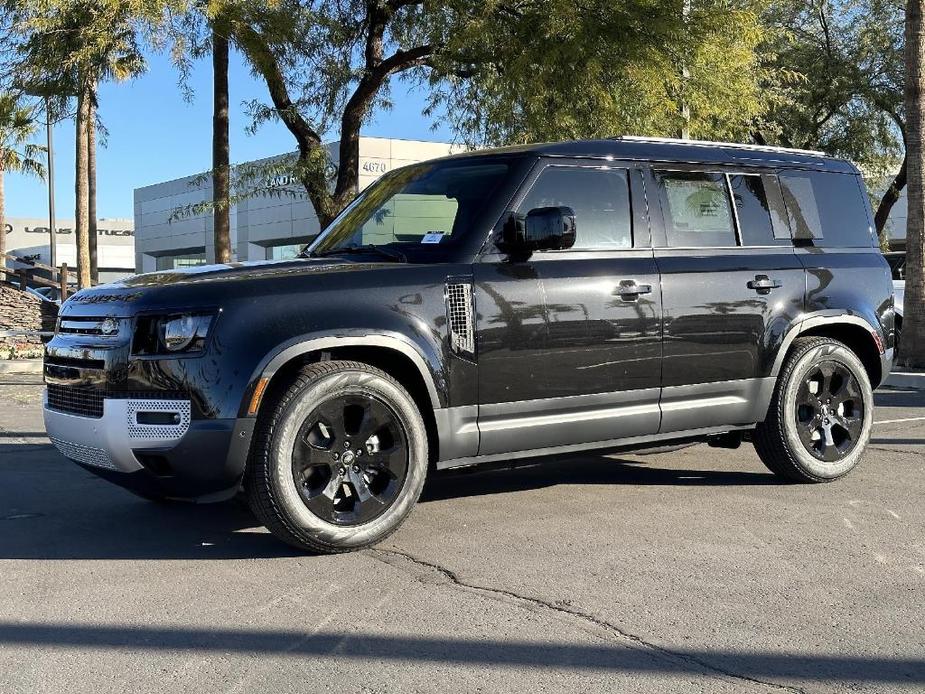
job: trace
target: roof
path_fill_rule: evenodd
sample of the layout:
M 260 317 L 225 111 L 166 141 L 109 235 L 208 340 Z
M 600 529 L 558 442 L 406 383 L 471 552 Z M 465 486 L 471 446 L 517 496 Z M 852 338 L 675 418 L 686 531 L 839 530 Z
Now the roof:
M 859 171 L 848 161 L 829 156 L 821 152 L 756 145 L 662 138 L 624 137 L 608 139 L 584 140 L 531 144 L 480 150 L 453 156 L 461 157 L 515 154 L 555 157 L 564 157 L 686 163 L 699 163 L 723 165 L 794 167 L 855 174 Z

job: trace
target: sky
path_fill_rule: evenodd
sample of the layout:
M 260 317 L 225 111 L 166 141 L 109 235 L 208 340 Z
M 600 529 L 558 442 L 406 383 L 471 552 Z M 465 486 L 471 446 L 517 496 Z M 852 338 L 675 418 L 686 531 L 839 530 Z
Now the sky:
M 149 70 L 131 82 L 101 84 L 99 114 L 108 132 L 107 142 L 97 148 L 97 206 L 99 218 L 133 218 L 133 189 L 209 170 L 211 157 L 211 65 L 208 60 L 198 61 L 189 83 L 194 91 L 192 103 L 184 100 L 177 85 L 177 73 L 166 56 L 149 55 Z M 252 99 L 268 100 L 265 84 L 250 74 L 238 53 L 232 55 L 230 67 L 230 133 L 232 162 L 241 162 L 295 150 L 295 140 L 280 123 L 267 123 L 253 136 L 244 132 L 249 120 L 241 104 Z M 395 79 L 392 88 L 393 110 L 376 113 L 362 131 L 364 135 L 410 139 L 450 141 L 453 135 L 443 123 L 434 130 L 432 119 L 422 116 L 426 95 Z M 65 121 L 54 127 L 56 218 L 69 219 L 74 217 L 74 121 Z M 47 218 L 47 183 L 9 173 L 6 177 L 6 216 Z M 35 141 L 45 143 L 44 127 Z

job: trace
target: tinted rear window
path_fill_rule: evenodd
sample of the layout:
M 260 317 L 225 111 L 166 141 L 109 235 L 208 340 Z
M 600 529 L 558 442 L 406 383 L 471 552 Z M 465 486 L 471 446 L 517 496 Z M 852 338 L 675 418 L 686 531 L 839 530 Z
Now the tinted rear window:
M 871 247 L 873 242 L 863 190 L 855 175 L 823 172 L 791 172 L 780 173 L 780 181 L 794 239 L 806 241 L 811 240 L 814 245 L 822 247 Z
M 669 246 L 674 247 L 728 247 L 736 245 L 736 236 L 725 177 L 720 173 L 655 171 L 659 183 L 662 207 L 664 213 Z
M 739 224 L 742 246 L 790 245 L 789 229 L 779 210 L 779 205 L 768 200 L 780 201 L 780 192 L 772 187 L 779 185 L 773 176 L 754 174 L 736 174 L 728 176 Z

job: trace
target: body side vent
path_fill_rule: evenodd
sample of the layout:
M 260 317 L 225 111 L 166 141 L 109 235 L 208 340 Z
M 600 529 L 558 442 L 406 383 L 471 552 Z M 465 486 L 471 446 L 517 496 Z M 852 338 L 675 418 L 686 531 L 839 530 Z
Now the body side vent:
M 454 352 L 471 357 L 475 356 L 475 340 L 474 336 L 472 282 L 470 278 L 448 278 L 445 291 L 448 327 L 451 346 Z

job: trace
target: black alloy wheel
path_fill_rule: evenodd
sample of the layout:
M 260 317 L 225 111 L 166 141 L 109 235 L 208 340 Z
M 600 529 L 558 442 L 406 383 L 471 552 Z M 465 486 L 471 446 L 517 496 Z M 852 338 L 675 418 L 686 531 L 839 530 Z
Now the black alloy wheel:
M 870 375 L 858 356 L 848 345 L 828 336 L 797 337 L 785 357 L 777 379 L 765 419 L 757 424 L 752 436 L 754 447 L 763 463 L 776 475 L 788 481 L 806 483 L 829 482 L 844 476 L 858 465 L 869 440 L 873 424 L 874 402 Z
M 806 374 L 797 392 L 795 412 L 800 439 L 807 451 L 816 458 L 825 462 L 835 462 L 850 454 L 859 442 L 863 428 L 865 411 L 860 384 L 852 372 L 841 362 L 825 360 Z
M 333 524 L 347 526 L 364 524 L 380 516 L 398 497 L 407 476 L 409 455 L 407 435 L 396 413 L 383 401 L 373 395 L 351 393 L 334 396 L 318 405 L 302 423 L 292 451 L 292 475 L 303 501 L 309 510 L 318 517 Z

